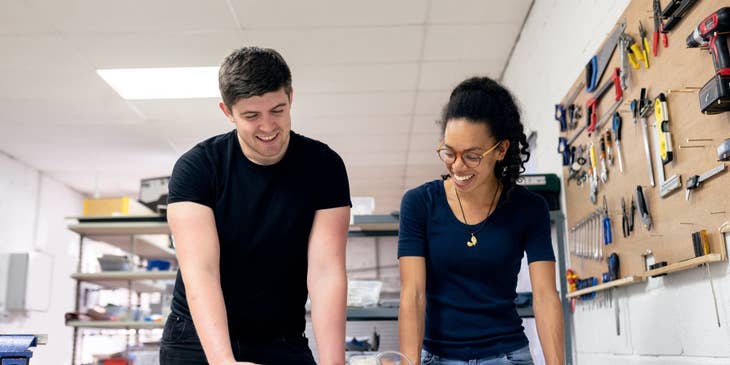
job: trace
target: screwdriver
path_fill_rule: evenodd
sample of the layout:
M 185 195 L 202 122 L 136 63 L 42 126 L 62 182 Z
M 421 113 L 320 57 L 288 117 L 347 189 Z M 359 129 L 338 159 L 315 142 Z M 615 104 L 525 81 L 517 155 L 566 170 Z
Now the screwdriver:
M 606 183 L 608 179 L 608 171 L 606 161 L 606 153 L 605 140 L 605 136 L 601 136 L 600 143 L 600 155 L 601 173 L 600 177 L 602 183 Z
M 630 108 L 632 113 L 634 125 L 635 127 L 635 135 L 637 134 L 638 128 L 638 118 L 639 110 L 638 103 L 637 99 L 633 99 L 630 104 Z
M 621 147 L 622 118 L 618 112 L 615 112 L 613 117 L 612 124 L 612 129 L 614 133 L 616 142 L 616 150 L 618 159 L 619 167 L 620 172 L 623 174 L 623 161 Z M 632 113 L 633 111 L 633 106 L 634 102 L 632 100 Z
M 612 243 L 611 221 L 608 213 L 607 202 L 606 196 L 604 194 L 603 199 L 603 216 L 602 224 L 603 222 L 604 243 L 605 245 Z
M 614 165 L 613 142 L 611 130 L 607 130 L 605 134 L 606 138 L 606 142 L 607 158 L 609 166 L 614 166 Z

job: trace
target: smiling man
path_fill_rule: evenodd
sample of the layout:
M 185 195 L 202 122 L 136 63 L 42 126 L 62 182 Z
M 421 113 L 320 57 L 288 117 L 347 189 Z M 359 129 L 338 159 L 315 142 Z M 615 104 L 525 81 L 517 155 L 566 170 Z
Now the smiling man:
M 344 364 L 345 309 L 346 301 L 345 248 L 348 228 L 350 204 L 348 180 L 343 161 L 327 145 L 292 132 L 290 110 L 293 98 L 290 70 L 280 54 L 270 49 L 247 47 L 235 51 L 224 60 L 219 73 L 219 83 L 222 99 L 220 108 L 236 130 L 203 141 L 184 154 L 175 164 L 169 186 L 168 221 L 174 237 L 180 268 L 175 287 L 171 312 L 164 329 L 160 353 L 161 365 L 198 364 L 315 364 L 305 336 L 305 303 L 309 294 L 312 302 L 312 319 L 321 364 Z

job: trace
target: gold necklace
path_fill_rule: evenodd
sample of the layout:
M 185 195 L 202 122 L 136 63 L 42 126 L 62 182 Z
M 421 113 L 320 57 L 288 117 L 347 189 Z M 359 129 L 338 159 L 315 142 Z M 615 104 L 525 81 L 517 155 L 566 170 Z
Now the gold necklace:
M 498 193 L 501 188 L 501 184 L 498 183 L 498 185 L 496 189 L 492 200 L 490 203 L 487 216 L 479 227 L 479 228 L 472 232 L 468 230 L 467 231 L 471 236 L 470 240 L 466 242 L 467 247 L 475 247 L 478 241 L 475 235 L 477 233 L 483 228 L 486 223 L 487 218 L 490 216 L 492 209 Z M 455 184 L 454 189 L 463 219 L 465 224 L 469 225 L 467 221 L 459 195 Z

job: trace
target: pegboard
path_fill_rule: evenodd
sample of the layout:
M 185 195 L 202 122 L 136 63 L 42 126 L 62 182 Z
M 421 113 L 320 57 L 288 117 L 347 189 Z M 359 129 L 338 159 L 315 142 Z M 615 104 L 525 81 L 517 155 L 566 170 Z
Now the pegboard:
M 599 183 L 596 205 L 589 200 L 590 181 L 578 186 L 575 180 L 569 182 L 570 169 L 564 165 L 563 177 L 568 231 L 592 212 L 602 207 L 602 200 L 606 197 L 611 225 L 613 243 L 602 246 L 604 258 L 601 262 L 571 254 L 570 266 L 581 277 L 595 276 L 601 280 L 601 274 L 607 271 L 607 256 L 615 252 L 620 257 L 620 277 L 645 274 L 645 264 L 642 254 L 651 249 L 655 262 L 664 261 L 671 264 L 695 257 L 691 234 L 704 228 L 708 232 L 711 253 L 718 253 L 726 260 L 725 243 L 718 231 L 721 224 L 728 221 L 730 206 L 730 167 L 692 192 L 689 201 L 685 199 L 686 180 L 693 175 L 700 175 L 718 166 L 716 150 L 718 145 L 730 135 L 730 113 L 707 115 L 701 114 L 697 92 L 715 73 L 711 57 L 707 49 L 687 48 L 685 40 L 704 18 L 724 6 L 730 6 L 730 0 L 697 1 L 681 21 L 668 35 L 668 49 L 660 44 L 656 58 L 650 51 L 648 70 L 641 61 L 639 70 L 630 67 L 629 86 L 623 93 L 623 103 L 617 108 L 623 120 L 622 147 L 624 171 L 620 174 L 616 153 L 606 183 Z M 660 197 L 656 158 L 657 132 L 654 111 L 647 116 L 655 186 L 650 185 L 640 119 L 635 126 L 630 107 L 631 99 L 639 99 L 641 87 L 646 87 L 652 102 L 661 92 L 667 96 L 674 161 L 664 166 L 665 176 L 681 175 L 682 187 L 664 198 Z M 639 21 L 643 24 L 651 47 L 654 24 L 651 0 L 635 0 L 630 3 L 616 24 L 626 22 L 625 32 L 640 44 Z M 628 210 L 637 185 L 642 185 L 653 224 L 650 232 L 643 226 L 637 209 L 633 233 L 625 239 L 622 234 L 621 198 L 624 198 Z M 579 128 L 586 124 L 586 101 L 593 95 L 582 89 L 573 102 L 583 108 L 583 115 L 578 122 L 578 129 L 561 132 L 560 136 L 570 140 Z M 571 146 L 586 145 L 592 141 L 600 154 L 600 134 L 612 128 L 610 117 L 601 130 L 593 133 L 590 137 L 584 131 Z M 598 103 L 597 114 L 599 120 L 615 101 L 613 89 L 609 89 Z M 618 47 L 613 54 L 599 83 L 599 87 L 609 80 L 613 69 L 621 65 Z M 585 79 L 584 70 L 561 100 L 566 101 Z M 568 235 L 571 252 L 576 238 Z M 583 171 L 590 166 L 590 157 L 586 154 L 588 161 L 583 167 Z M 663 8 L 669 1 L 661 0 Z M 689 142 L 688 138 L 702 140 Z

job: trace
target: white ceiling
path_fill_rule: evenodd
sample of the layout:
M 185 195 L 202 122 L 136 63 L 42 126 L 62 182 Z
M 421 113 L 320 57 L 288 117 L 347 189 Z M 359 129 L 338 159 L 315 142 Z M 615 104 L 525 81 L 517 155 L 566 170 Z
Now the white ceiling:
M 379 214 L 397 210 L 403 191 L 437 177 L 444 170 L 433 151 L 440 136 L 435 123 L 451 89 L 465 77 L 478 74 L 500 77 L 533 0 L 379 0 L 361 1 L 315 0 L 311 1 L 281 0 L 139 0 L 117 1 L 81 0 L 2 0 L 0 10 L 0 150 L 89 195 L 97 192 L 104 196 L 128 194 L 136 196 L 140 178 L 168 175 L 176 159 L 200 140 L 232 129 L 217 107 L 217 99 L 123 101 L 94 71 L 101 68 L 217 66 L 231 50 L 248 44 L 278 49 L 292 67 L 295 96 L 292 113 L 294 130 L 329 144 L 343 157 L 349 171 L 352 196 L 374 195 Z

